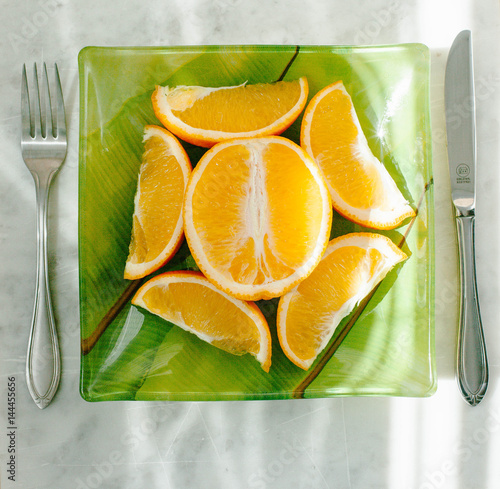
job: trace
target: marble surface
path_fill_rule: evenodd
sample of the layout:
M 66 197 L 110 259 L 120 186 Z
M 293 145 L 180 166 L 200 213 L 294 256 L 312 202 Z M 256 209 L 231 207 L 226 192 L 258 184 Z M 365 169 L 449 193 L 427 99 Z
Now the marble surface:
M 0 134 L 1 144 L 0 187 L 0 484 L 1 488 L 221 488 L 284 488 L 495 489 L 500 479 L 500 330 L 496 323 L 500 314 L 499 285 L 500 83 L 500 16 L 498 0 L 418 1 L 246 0 L 97 1 L 43 0 L 20 2 L 0 0 Z M 432 49 L 432 110 L 436 221 L 436 342 L 438 382 L 437 394 L 427 399 L 345 398 L 320 400 L 199 403 L 87 403 L 79 397 L 79 338 L 77 216 L 78 169 L 78 97 L 77 54 L 85 46 L 279 43 L 290 44 L 378 44 L 422 41 Z M 47 410 L 40 411 L 30 399 L 24 380 L 25 354 L 32 311 L 35 271 L 35 206 L 33 181 L 21 158 L 19 144 L 20 117 L 19 110 L 21 64 L 44 61 L 59 63 L 67 108 L 70 146 L 65 164 L 55 182 L 50 201 L 50 265 L 64 370 L 58 394 Z M 476 234 L 478 285 L 492 377 L 487 395 L 479 407 L 471 408 L 461 398 L 453 375 L 457 317 L 457 274 L 456 243 L 448 177 L 443 106 L 443 86 L 446 55 L 455 35 L 466 27 L 473 31 L 477 95 L 478 190 Z M 9 480 L 7 378 L 16 377 L 16 481 Z

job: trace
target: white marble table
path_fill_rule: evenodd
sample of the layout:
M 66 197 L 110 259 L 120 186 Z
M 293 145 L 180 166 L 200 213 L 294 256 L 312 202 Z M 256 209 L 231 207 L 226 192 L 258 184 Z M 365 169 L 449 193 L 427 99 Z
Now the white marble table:
M 318 0 L 256 1 L 244 0 L 98 1 L 43 0 L 20 2 L 0 0 L 0 114 L 1 163 L 0 172 L 0 487 L 4 488 L 134 488 L 296 488 L 497 489 L 500 479 L 500 338 L 499 249 L 500 111 L 500 12 L 497 0 L 399 0 L 351 1 Z M 436 222 L 436 343 L 438 378 L 437 394 L 427 399 L 347 398 L 321 400 L 200 403 L 87 403 L 79 396 L 79 337 L 77 215 L 78 169 L 78 98 L 77 53 L 86 45 L 256 44 L 377 44 L 421 41 L 432 49 L 432 108 Z M 60 389 L 52 404 L 41 412 L 30 399 L 24 380 L 25 354 L 32 308 L 35 268 L 35 209 L 33 181 L 21 158 L 19 144 L 19 105 L 21 64 L 44 60 L 59 63 L 67 107 L 70 144 L 67 160 L 55 183 L 51 198 L 50 264 L 64 369 Z M 454 356 L 457 316 L 457 273 L 456 244 L 448 178 L 443 107 L 443 85 L 446 56 L 454 36 L 465 27 L 473 30 L 477 91 L 478 188 L 476 236 L 479 291 L 491 370 L 490 386 L 485 401 L 473 409 L 461 399 L 454 377 Z M 7 378 L 16 378 L 16 482 L 8 479 Z

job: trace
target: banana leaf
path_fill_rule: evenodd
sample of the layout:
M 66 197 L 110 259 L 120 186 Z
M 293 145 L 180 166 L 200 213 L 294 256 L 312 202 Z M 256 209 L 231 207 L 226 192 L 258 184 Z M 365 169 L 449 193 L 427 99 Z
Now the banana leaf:
M 82 345 L 80 393 L 87 401 L 122 400 L 231 400 L 370 395 L 387 396 L 430 396 L 436 389 L 434 338 L 434 231 L 429 92 L 429 51 L 424 45 L 410 44 L 374 47 L 308 46 L 223 46 L 148 48 L 84 48 L 79 55 L 80 85 L 79 248 L 81 333 Z M 187 85 L 222 86 L 295 79 L 307 76 L 311 97 L 324 86 L 342 79 L 351 96 L 372 151 L 384 164 L 407 199 L 418 209 L 417 217 L 395 231 L 384 232 L 411 257 L 389 273 L 379 286 L 339 326 L 329 344 L 307 372 L 293 365 L 281 351 L 275 330 L 277 299 L 257 303 L 268 320 L 272 337 L 272 367 L 267 374 L 250 355 L 235 356 L 213 347 L 168 322 L 130 304 L 131 297 L 143 281 L 127 281 L 122 278 L 131 234 L 134 193 L 143 149 L 142 136 L 145 124 L 159 124 L 151 107 L 151 95 L 156 85 Z M 198 269 L 185 242 L 174 258 L 156 273 L 179 269 Z M 366 229 L 352 223 L 334 212 L 331 237 Z M 194 166 L 207 150 L 182 142 Z M 282 135 L 299 143 L 301 117 Z

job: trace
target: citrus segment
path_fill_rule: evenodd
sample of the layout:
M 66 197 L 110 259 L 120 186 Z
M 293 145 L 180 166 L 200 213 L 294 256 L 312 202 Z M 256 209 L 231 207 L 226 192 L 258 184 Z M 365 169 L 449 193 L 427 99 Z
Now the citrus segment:
M 156 126 L 146 126 L 144 133 L 145 148 L 143 153 L 134 205 L 132 233 L 124 275 L 125 279 L 136 279 L 141 278 L 161 267 L 174 255 L 183 239 L 182 208 L 184 192 L 191 169 L 191 165 L 188 156 L 176 138 L 163 128 Z
M 193 144 L 208 148 L 218 142 L 238 137 L 253 137 L 280 134 L 294 122 L 305 107 L 308 94 L 307 78 L 303 77 L 298 80 L 290 81 L 281 81 L 273 83 L 243 84 L 238 86 L 220 87 L 182 86 L 173 87 L 157 86 L 152 96 L 152 103 L 155 114 L 165 127 L 180 138 Z
M 372 153 L 361 127 L 350 96 L 341 81 L 326 87 L 316 94 L 306 108 L 301 127 L 301 145 L 315 160 L 320 167 L 327 182 L 331 195 L 334 208 L 341 214 L 355 222 L 368 227 L 378 229 L 390 229 L 398 226 L 403 220 L 416 214 L 403 196 L 385 167 Z
M 332 216 L 331 203 L 326 185 L 317 167 L 311 159 L 298 145 L 282 137 L 272 136 L 264 138 L 238 139 L 217 144 L 202 157 L 189 179 L 184 206 L 185 234 L 194 259 L 207 278 L 223 290 L 236 297 L 247 300 L 267 299 L 280 296 L 309 274 L 319 261 L 328 242 Z
M 133 304 L 139 306 L 195 335 L 202 340 L 220 349 L 236 355 L 251 353 L 268 373 L 271 362 L 271 337 L 265 317 L 254 303 L 238 300 L 221 291 L 212 284 L 199 272 L 175 271 L 158 275 L 147 282 L 140 288 L 132 300 Z
M 307 370 L 328 343 L 341 320 L 351 312 L 355 307 L 386 275 L 396 264 L 406 259 L 406 254 L 393 244 L 388 237 L 372 233 L 353 233 L 331 240 L 322 259 L 311 275 L 280 299 L 277 316 L 277 324 L 279 340 L 285 354 L 291 361 L 302 369 Z

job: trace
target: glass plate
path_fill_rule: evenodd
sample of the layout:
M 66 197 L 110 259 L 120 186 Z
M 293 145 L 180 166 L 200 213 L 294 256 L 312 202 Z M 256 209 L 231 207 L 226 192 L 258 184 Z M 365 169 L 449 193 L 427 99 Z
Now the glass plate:
M 82 355 L 80 391 L 87 401 L 122 400 L 230 400 L 371 395 L 376 396 L 429 396 L 436 390 L 434 342 L 434 247 L 428 48 L 420 44 L 370 47 L 310 46 L 221 46 L 150 48 L 85 48 L 79 53 L 80 93 L 79 244 Z M 225 86 L 299 78 L 306 75 L 309 83 L 311 97 L 323 87 L 341 79 L 351 96 L 372 151 L 385 165 L 408 200 L 419 210 L 416 219 L 393 231 L 383 232 L 411 256 L 407 261 L 390 272 L 378 288 L 341 323 L 328 346 L 307 373 L 294 365 L 283 354 L 277 339 L 275 323 L 277 300 L 257 302 L 269 321 L 273 342 L 271 372 L 265 373 L 251 355 L 234 356 L 202 342 L 197 337 L 130 304 L 131 296 L 142 282 L 122 279 L 129 246 L 135 189 L 143 149 L 142 138 L 144 124 L 157 124 L 150 98 L 155 85 L 184 85 Z M 186 244 L 161 271 L 197 268 Z M 332 236 L 365 230 L 334 213 Z M 194 165 L 206 150 L 183 143 Z M 282 135 L 299 142 L 300 118 Z

